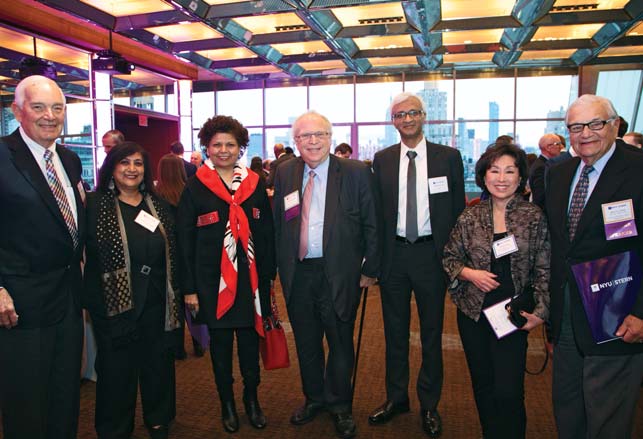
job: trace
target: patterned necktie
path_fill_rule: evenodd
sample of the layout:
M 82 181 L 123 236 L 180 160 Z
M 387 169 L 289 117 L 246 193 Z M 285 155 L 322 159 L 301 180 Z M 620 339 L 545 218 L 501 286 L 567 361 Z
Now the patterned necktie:
M 46 168 L 46 174 L 48 183 L 55 198 L 66 224 L 72 239 L 75 249 L 78 245 L 78 233 L 77 228 L 69 202 L 62 184 L 55 170 L 54 165 L 52 160 L 53 154 L 50 150 L 45 150 L 44 156 Z
M 310 209 L 312 198 L 314 183 L 315 172 L 311 170 L 309 173 L 309 177 L 303 195 L 301 215 L 300 234 L 299 251 L 298 255 L 300 261 L 304 259 L 308 251 L 308 238 L 309 216 Z
M 582 173 L 577 183 L 572 196 L 568 217 L 568 230 L 570 238 L 570 242 L 574 238 L 580 217 L 584 208 L 588 190 L 589 182 L 588 174 L 594 170 L 593 166 L 589 165 L 585 165 L 582 170 Z
M 417 214 L 416 174 L 415 157 L 417 156 L 417 152 L 409 150 L 407 154 L 409 161 L 407 172 L 407 187 L 406 222 L 406 239 L 412 243 L 416 241 L 418 237 Z

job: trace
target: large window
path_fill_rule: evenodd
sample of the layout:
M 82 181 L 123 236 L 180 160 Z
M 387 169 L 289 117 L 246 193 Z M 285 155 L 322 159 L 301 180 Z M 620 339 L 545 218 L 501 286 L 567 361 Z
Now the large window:
M 307 107 L 307 98 L 306 87 L 284 87 L 282 88 L 267 88 L 265 91 L 266 107 L 266 113 L 265 117 L 267 125 L 291 125 L 295 118 L 306 111 Z
M 252 126 L 263 126 L 263 96 L 262 89 L 250 89 L 246 90 L 219 91 L 216 95 L 217 101 L 217 114 L 220 115 L 232 116 L 247 127 Z
M 354 122 L 354 86 L 351 84 L 339 84 L 335 85 L 309 86 L 310 100 L 309 109 L 314 110 L 326 116 L 333 123 L 349 123 Z M 295 118 L 298 115 L 294 114 Z

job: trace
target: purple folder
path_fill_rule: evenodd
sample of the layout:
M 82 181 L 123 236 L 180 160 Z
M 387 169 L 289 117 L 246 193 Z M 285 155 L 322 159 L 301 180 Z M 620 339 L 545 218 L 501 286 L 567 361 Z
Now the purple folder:
M 185 317 L 188 328 L 191 335 L 199 344 L 204 350 L 208 349 L 210 340 L 208 328 L 206 324 L 198 324 L 194 322 L 191 314 L 186 305 L 185 307 Z
M 642 270 L 639 256 L 633 250 L 574 265 L 571 267 L 581 296 L 594 341 L 598 344 L 610 341 L 619 338 L 614 335 L 626 316 L 630 314 L 641 286 Z

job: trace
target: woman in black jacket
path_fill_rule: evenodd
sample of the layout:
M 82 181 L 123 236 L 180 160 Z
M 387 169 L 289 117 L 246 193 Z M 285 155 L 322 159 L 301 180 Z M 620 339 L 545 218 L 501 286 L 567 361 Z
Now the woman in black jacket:
M 264 185 L 258 175 L 238 162 L 249 142 L 248 131 L 234 118 L 217 115 L 206 122 L 199 133 L 199 138 L 208 158 L 193 179 L 189 180 L 183 193 L 178 208 L 177 227 L 181 259 L 181 284 L 187 309 L 200 321 L 208 325 L 210 332 L 210 350 L 216 384 L 222 406 L 222 420 L 225 431 L 234 432 L 240 428 L 233 393 L 232 359 L 233 339 L 236 334 L 240 369 L 244 384 L 243 402 L 251 425 L 256 428 L 265 428 L 266 420 L 257 398 L 257 389 L 260 380 L 259 361 L 259 338 L 264 336 L 262 318 L 270 314 L 269 298 L 270 286 L 275 274 L 274 239 L 271 209 Z
M 152 173 L 146 151 L 136 143 L 126 142 L 110 150 L 103 165 L 97 192 L 88 194 L 87 212 L 88 226 L 85 275 L 86 287 L 86 307 L 89 311 L 93 322 L 97 345 L 96 371 L 97 375 L 95 427 L 99 438 L 129 438 L 133 430 L 138 385 L 140 385 L 144 421 L 153 439 L 168 438 L 168 424 L 173 418 L 173 365 L 171 332 L 180 325 L 177 317 L 179 293 L 176 274 L 174 224 L 170 207 L 153 193 Z

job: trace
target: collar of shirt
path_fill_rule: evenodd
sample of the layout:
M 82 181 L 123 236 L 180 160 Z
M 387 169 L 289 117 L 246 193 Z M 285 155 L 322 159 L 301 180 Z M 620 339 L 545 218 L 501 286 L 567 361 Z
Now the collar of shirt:
M 407 152 L 411 150 L 417 152 L 416 161 L 424 160 L 426 156 L 426 139 L 424 136 L 421 141 L 417 144 L 415 148 L 410 148 L 405 144 L 401 141 L 401 159 L 408 161 Z
M 589 182 L 587 196 L 585 200 L 585 204 L 588 201 L 599 179 L 601 174 L 610 158 L 612 157 L 616 147 L 614 143 L 604 155 L 593 164 L 594 169 L 595 170 L 588 174 Z M 568 210 L 574 190 L 580 178 L 585 163 L 581 160 L 578 166 L 572 181 L 568 203 Z
M 30 138 L 23 129 L 24 128 L 20 127 L 19 131 L 23 140 L 32 154 L 42 171 L 46 177 L 46 171 L 44 158 L 44 154 L 46 149 L 52 152 L 52 159 L 55 165 L 58 160 L 58 157 L 55 146 L 55 141 L 49 147 L 45 148 Z
M 316 179 L 315 183 L 322 181 L 324 182 L 324 186 L 327 179 L 328 172 L 330 159 L 330 154 L 326 159 L 315 168 L 311 168 L 307 163 L 304 167 L 304 172 L 302 186 L 302 194 L 304 189 L 306 185 L 309 177 L 309 173 L 312 169 L 316 175 Z
M 327 182 L 330 159 L 330 156 L 316 167 L 313 169 L 306 164 L 304 168 L 304 175 L 301 194 L 302 195 L 309 178 L 309 171 L 314 170 L 316 176 L 314 182 L 311 204 L 309 214 L 308 243 L 307 258 L 316 258 L 323 257 L 323 236 L 325 209 L 325 204 L 327 188 Z

